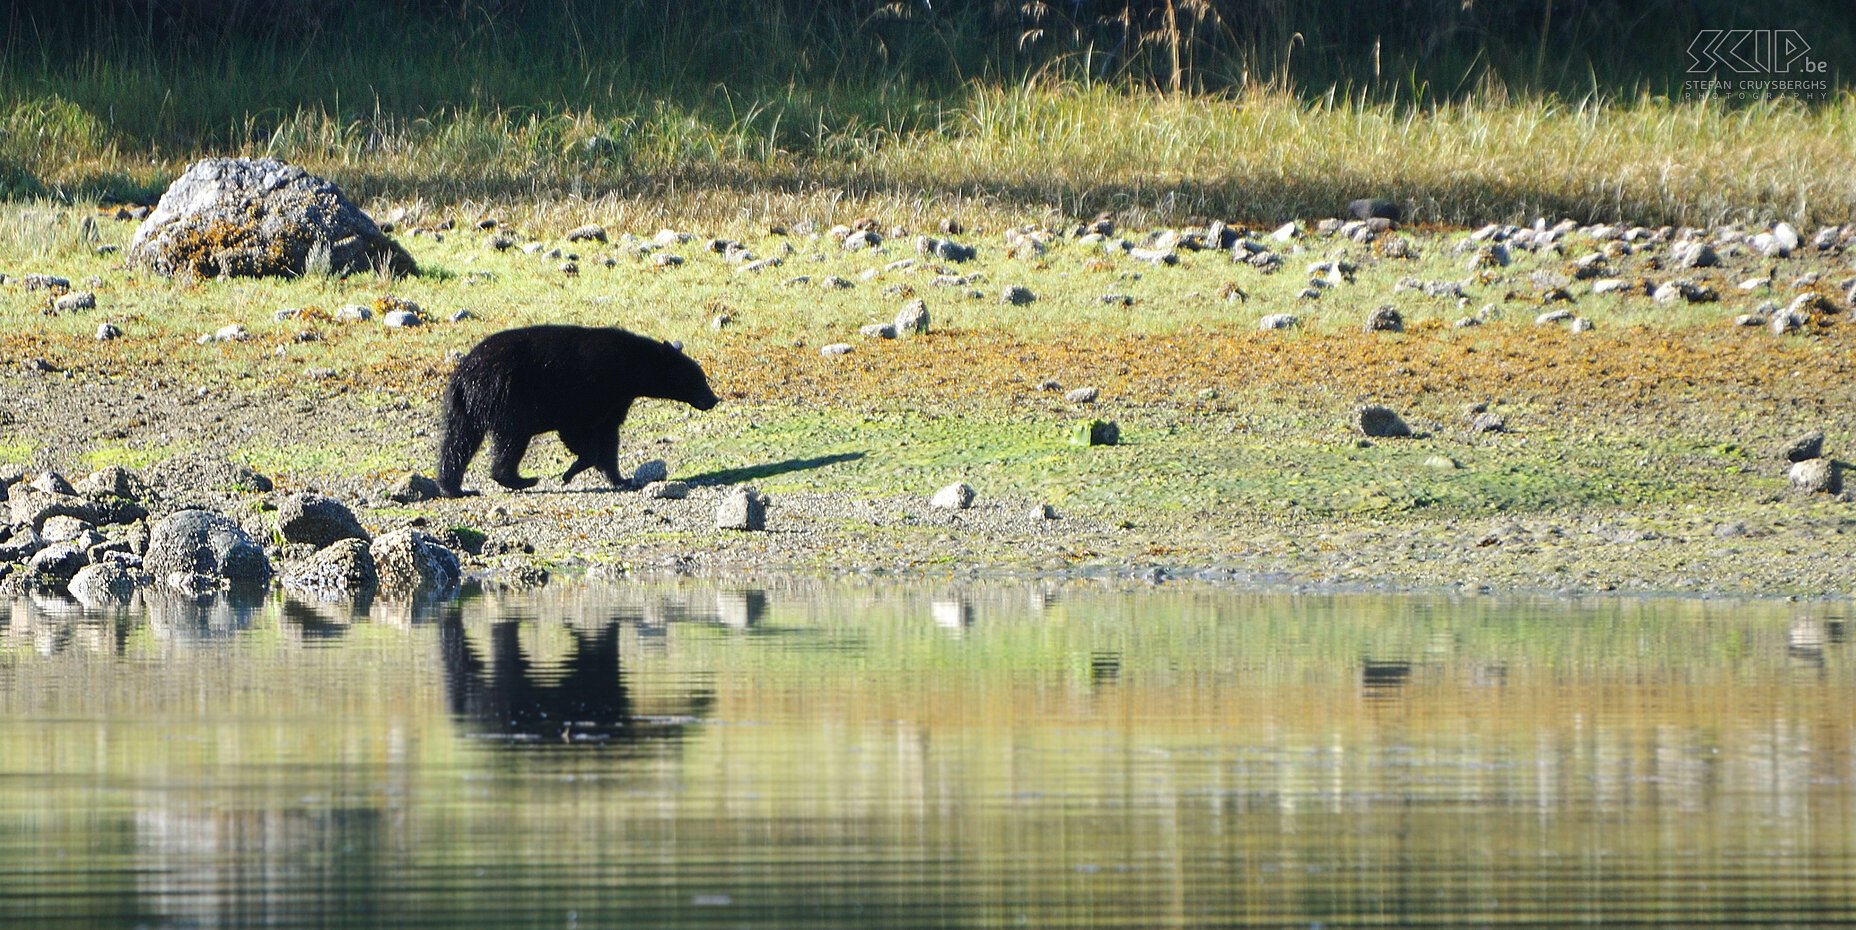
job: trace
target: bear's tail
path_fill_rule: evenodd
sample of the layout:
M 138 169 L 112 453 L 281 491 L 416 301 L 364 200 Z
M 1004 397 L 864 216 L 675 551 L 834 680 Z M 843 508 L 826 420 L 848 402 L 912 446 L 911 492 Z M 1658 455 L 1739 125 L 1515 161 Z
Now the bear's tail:
M 485 433 L 485 426 L 481 418 L 474 416 L 468 408 L 466 392 L 458 379 L 454 378 L 447 387 L 443 417 L 443 435 L 440 446 L 437 482 L 442 494 L 451 497 L 463 496 L 462 482 L 466 466 L 481 446 Z

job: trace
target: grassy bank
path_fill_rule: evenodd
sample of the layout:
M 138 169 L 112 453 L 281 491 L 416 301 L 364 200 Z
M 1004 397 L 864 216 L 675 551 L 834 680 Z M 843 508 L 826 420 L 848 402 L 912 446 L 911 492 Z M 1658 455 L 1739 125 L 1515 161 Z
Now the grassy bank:
M 1710 224 L 1732 221 L 1830 223 L 1856 218 L 1856 96 L 1815 106 L 1784 99 L 1737 107 L 1717 101 L 1521 99 L 1416 105 L 1265 90 L 1200 97 L 1062 83 L 1003 89 L 975 84 L 946 99 L 900 98 L 874 102 L 881 119 L 835 118 L 795 96 L 740 101 L 718 87 L 710 109 L 686 109 L 658 99 L 584 112 L 468 108 L 408 118 L 384 112 L 355 116 L 308 108 L 260 119 L 226 147 L 140 146 L 113 130 L 104 116 L 61 98 L 14 100 L 0 116 L 0 160 L 15 195 L 150 200 L 192 157 L 225 152 L 282 157 L 330 177 L 361 198 L 494 205 L 517 221 L 546 220 L 552 203 L 576 213 L 658 216 L 710 225 L 741 220 L 763 223 L 796 214 L 882 214 L 898 222 L 963 211 L 995 219 L 1118 212 L 1139 226 L 1212 216 L 1258 223 L 1333 214 L 1354 196 L 1391 196 L 1418 222 L 1456 224 L 1566 216 L 1586 221 Z

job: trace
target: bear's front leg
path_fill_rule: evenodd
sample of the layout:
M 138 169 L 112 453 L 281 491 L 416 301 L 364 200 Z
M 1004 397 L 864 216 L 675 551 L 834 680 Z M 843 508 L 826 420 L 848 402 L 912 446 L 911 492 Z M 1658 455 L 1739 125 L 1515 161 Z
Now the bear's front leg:
M 526 435 L 497 435 L 495 452 L 492 460 L 491 477 L 500 485 L 511 490 L 523 490 L 538 484 L 538 478 L 521 476 L 519 466 L 531 437 Z

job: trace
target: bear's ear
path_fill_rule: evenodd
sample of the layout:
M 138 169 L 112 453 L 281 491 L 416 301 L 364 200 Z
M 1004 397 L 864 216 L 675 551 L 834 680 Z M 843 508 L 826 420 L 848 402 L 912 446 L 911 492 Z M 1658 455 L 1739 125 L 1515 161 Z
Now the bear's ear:
M 665 340 L 664 345 L 674 351 L 681 352 L 683 348 L 682 340 Z

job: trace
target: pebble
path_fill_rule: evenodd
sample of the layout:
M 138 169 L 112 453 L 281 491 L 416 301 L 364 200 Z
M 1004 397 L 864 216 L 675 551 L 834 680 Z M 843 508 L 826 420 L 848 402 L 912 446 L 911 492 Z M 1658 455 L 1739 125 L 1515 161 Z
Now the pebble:
M 957 510 L 968 509 L 976 496 L 974 490 L 963 482 L 956 482 L 941 489 L 934 494 L 930 501 L 931 506 L 936 508 Z
M 371 320 L 374 312 L 368 307 L 357 304 L 349 304 L 339 308 L 334 315 L 336 320 L 340 322 L 365 322 Z
M 1095 402 L 1100 394 L 1098 388 L 1091 386 L 1084 386 L 1067 391 L 1064 396 L 1067 402 L 1075 404 L 1087 404 Z
M 1000 303 L 1020 306 L 1029 304 L 1037 300 L 1036 296 L 1030 289 L 1020 285 L 1008 285 L 1002 290 Z
M 1582 333 L 1590 331 L 1594 328 L 1594 324 L 1589 319 L 1582 317 L 1574 317 L 1571 322 L 1570 331 L 1573 333 Z
M 94 293 L 87 291 L 78 291 L 65 294 L 55 299 L 53 305 L 56 312 L 69 312 L 94 309 L 96 305 L 96 299 Z
M 866 338 L 883 339 L 895 339 L 897 335 L 897 327 L 891 323 L 873 323 L 860 327 L 860 334 Z
M 635 488 L 641 488 L 654 483 L 665 482 L 668 477 L 668 467 L 666 462 L 660 459 L 654 459 L 638 464 L 629 479 L 631 486 Z
M 824 356 L 838 356 L 850 354 L 854 347 L 848 343 L 833 343 L 821 347 L 820 354 Z
M 892 325 L 896 334 L 919 334 L 928 332 L 930 321 L 929 313 L 925 301 L 919 298 L 908 301 L 898 313 Z
M 1403 437 L 1410 436 L 1412 432 L 1409 427 L 1397 413 L 1390 408 L 1382 405 L 1364 405 L 1356 410 L 1356 426 L 1363 435 L 1370 437 Z
M 646 484 L 642 489 L 645 496 L 656 499 L 681 500 L 688 496 L 690 489 L 686 482 L 678 481 L 659 480 Z
M 736 486 L 719 504 L 716 513 L 716 528 L 721 529 L 748 531 L 765 530 L 766 497 L 750 486 Z
M 1370 314 L 1363 327 L 1363 332 L 1403 332 L 1404 328 L 1402 318 L 1398 311 L 1390 305 L 1382 305 Z
M 407 310 L 394 310 L 383 315 L 382 324 L 390 328 L 409 328 L 423 325 L 423 320 L 418 312 Z
M 595 241 L 603 243 L 608 242 L 608 235 L 606 230 L 603 226 L 596 224 L 586 224 L 568 231 L 565 236 L 566 242 Z
M 1834 493 L 1838 490 L 1839 476 L 1834 462 L 1825 458 L 1811 458 L 1794 463 L 1788 471 L 1788 478 L 1792 487 L 1798 490 L 1810 493 Z
M 1786 462 L 1795 463 L 1821 457 L 1825 436 L 1822 430 L 1815 430 L 1790 439 L 1776 450 L 1776 457 Z
M 98 326 L 95 335 L 96 341 L 106 341 L 118 338 L 122 336 L 122 331 L 116 326 L 110 323 L 103 323 Z
M 674 268 L 683 265 L 685 261 L 681 256 L 667 252 L 660 252 L 652 255 L 650 261 L 653 266 L 659 268 Z
M 1259 330 L 1281 330 L 1294 328 L 1299 325 L 1300 320 L 1295 314 L 1279 313 L 1264 316 L 1259 321 Z

